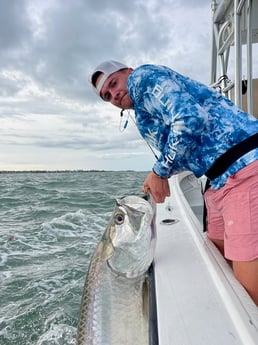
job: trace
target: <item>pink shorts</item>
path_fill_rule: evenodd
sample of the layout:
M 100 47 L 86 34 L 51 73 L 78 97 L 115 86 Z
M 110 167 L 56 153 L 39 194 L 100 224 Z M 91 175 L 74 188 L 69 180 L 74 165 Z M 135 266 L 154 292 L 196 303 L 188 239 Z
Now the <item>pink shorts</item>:
M 218 190 L 208 189 L 205 193 L 205 199 L 208 217 L 208 238 L 215 239 L 224 240 L 225 257 L 230 260 L 237 261 L 250 261 L 258 258 L 258 161 L 255 161 L 244 168 L 229 178 L 225 186 Z

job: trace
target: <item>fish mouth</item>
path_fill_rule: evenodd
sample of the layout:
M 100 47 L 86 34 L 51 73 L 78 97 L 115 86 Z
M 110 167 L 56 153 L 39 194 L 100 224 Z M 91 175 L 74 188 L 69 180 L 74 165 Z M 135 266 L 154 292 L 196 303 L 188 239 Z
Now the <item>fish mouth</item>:
M 120 208 L 120 207 L 133 210 L 137 210 L 139 212 L 144 212 L 150 214 L 156 214 L 156 203 L 151 193 L 143 193 L 139 194 L 133 194 L 120 197 L 115 200 L 116 204 L 116 206 Z M 146 208 L 147 204 L 148 205 L 150 206 Z
M 150 202 L 151 198 L 151 194 L 149 193 L 144 193 L 141 197 L 145 200 L 149 202 Z
M 140 193 L 142 194 L 137 194 L 125 195 L 120 197 L 115 200 L 115 201 L 117 205 L 118 206 L 122 206 L 124 203 L 123 202 L 125 198 L 132 196 L 138 197 L 143 199 L 149 202 L 151 202 L 152 197 L 153 198 L 151 194 L 149 193 Z
M 152 203 L 152 198 L 151 194 L 138 193 L 124 196 L 120 198 L 116 199 L 116 207 L 113 214 L 112 221 L 112 225 L 115 229 L 114 236 L 110 239 L 113 245 L 114 251 L 112 256 L 107 260 L 109 268 L 115 273 L 128 278 L 134 278 L 143 274 L 148 268 L 153 259 L 155 243 L 155 216 L 156 212 L 155 203 Z M 118 219 L 120 215 L 122 219 Z

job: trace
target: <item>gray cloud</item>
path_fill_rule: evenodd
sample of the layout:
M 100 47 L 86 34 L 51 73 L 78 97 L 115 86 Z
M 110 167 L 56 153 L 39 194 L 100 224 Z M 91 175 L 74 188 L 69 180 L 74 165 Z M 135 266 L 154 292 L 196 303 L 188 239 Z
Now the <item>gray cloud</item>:
M 26 9 L 26 0 L 14 1 L 2 0 L 0 3 L 0 26 L 1 32 L 0 39 L 1 53 L 9 54 L 12 50 L 14 53 L 17 49 L 22 50 L 27 37 L 32 36 L 28 25 L 27 25 L 29 18 Z
M 171 47 L 178 50 L 179 41 L 176 32 L 177 26 L 175 17 L 182 4 L 178 1 L 140 1 L 134 0 L 129 2 L 119 1 L 87 1 L 83 0 L 50 2 L 48 6 L 37 14 L 40 19 L 36 20 L 35 10 L 32 11 L 28 1 L 12 2 L 4 0 L 5 11 L 0 11 L 5 18 L 5 22 L 14 23 L 13 27 L 5 28 L 5 40 L 2 44 L 5 52 L 3 58 L 8 65 L 17 68 L 21 68 L 44 87 L 55 89 L 66 96 L 70 95 L 81 98 L 87 95 L 91 100 L 90 87 L 84 89 L 88 75 L 95 65 L 105 59 L 114 58 L 123 60 L 128 59 L 129 63 L 138 61 L 136 57 L 140 55 L 140 63 L 145 63 L 144 58 L 150 61 L 154 58 L 158 60 L 158 56 Z M 186 27 L 185 34 L 186 35 L 189 24 L 182 19 L 181 30 Z M 190 43 L 183 41 L 179 43 L 186 46 Z M 203 2 L 194 2 L 197 7 Z M 36 24 L 40 27 L 37 33 Z M 1 28 L 6 26 L 3 21 Z M 41 2 L 35 1 L 35 6 Z M 188 6 L 184 1 L 184 7 Z M 190 5 L 189 11 L 193 9 Z M 187 13 L 187 8 L 183 9 Z M 5 46 L 9 44 L 10 48 Z
M 101 102 L 93 92 L 88 82 L 88 75 L 97 64 L 106 59 L 113 58 L 124 62 L 133 67 L 143 63 L 166 64 L 184 74 L 208 83 L 210 56 L 210 4 L 205 0 L 188 1 L 178 0 L 138 0 L 126 1 L 116 0 L 112 1 L 102 0 L 21 0 L 17 1 L 1 0 L 0 5 L 0 131 L 2 147 L 7 144 L 19 151 L 19 163 L 22 153 L 25 161 L 28 153 L 25 148 L 21 153 L 22 147 L 28 147 L 32 150 L 41 148 L 50 156 L 57 149 L 76 150 L 102 154 L 112 160 L 112 151 L 117 158 L 119 151 L 123 155 L 136 153 L 140 140 L 135 130 L 127 129 L 125 135 L 118 132 L 119 110 Z M 72 154 L 69 158 L 73 166 Z

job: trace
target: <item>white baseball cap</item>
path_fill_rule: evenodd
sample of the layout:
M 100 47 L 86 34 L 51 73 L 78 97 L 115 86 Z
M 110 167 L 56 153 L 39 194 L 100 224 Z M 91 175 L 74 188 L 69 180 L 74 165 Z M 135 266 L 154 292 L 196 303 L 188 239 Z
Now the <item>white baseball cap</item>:
M 111 60 L 102 63 L 96 67 L 94 71 L 89 78 L 95 92 L 100 96 L 100 93 L 103 86 L 107 78 L 112 74 L 122 69 L 128 68 L 128 66 L 124 65 L 124 64 L 117 61 Z M 101 77 L 97 86 L 97 88 L 95 84 L 96 84 L 97 74 L 99 75 L 100 73 L 104 73 Z

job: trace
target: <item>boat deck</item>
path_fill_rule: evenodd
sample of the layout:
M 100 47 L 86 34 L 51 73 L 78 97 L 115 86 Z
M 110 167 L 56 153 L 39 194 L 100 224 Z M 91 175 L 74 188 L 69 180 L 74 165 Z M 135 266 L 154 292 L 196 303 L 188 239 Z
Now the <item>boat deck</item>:
M 201 181 L 196 179 L 192 174 L 185 173 L 174 177 L 170 180 L 172 196 L 166 200 L 165 204 L 158 205 L 157 228 L 158 237 L 156 254 L 154 262 L 159 345 L 182 345 L 195 344 L 202 345 L 258 344 L 258 309 L 244 289 L 236 280 L 233 275 L 232 270 L 228 264 L 202 231 L 202 207 Z

